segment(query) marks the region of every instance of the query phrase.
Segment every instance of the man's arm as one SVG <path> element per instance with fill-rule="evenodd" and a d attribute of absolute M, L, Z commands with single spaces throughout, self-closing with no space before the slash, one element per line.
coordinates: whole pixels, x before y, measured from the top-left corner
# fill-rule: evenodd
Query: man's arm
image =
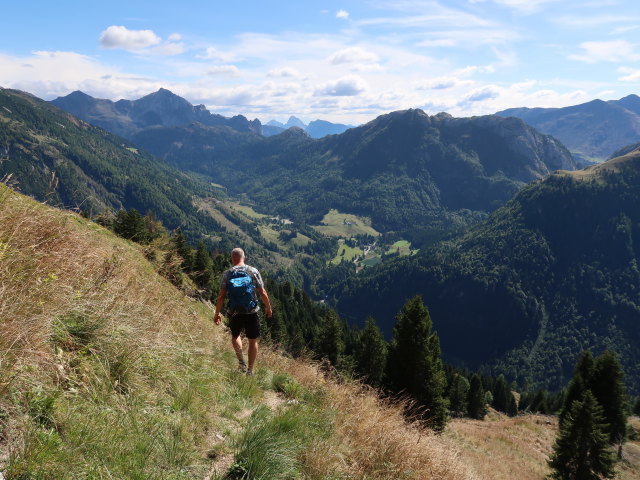
<path fill-rule="evenodd" d="M 272 317 L 272 309 L 269 297 L 267 292 L 265 288 L 263 287 L 258 287 L 257 290 L 265 306 L 266 314 L 268 318 Z"/>
<path fill-rule="evenodd" d="M 224 305 L 224 301 L 227 293 L 226 288 L 222 287 L 220 290 L 216 305 L 214 317 L 214 321 L 216 325 L 219 325 L 221 322 L 220 314 L 222 309 Z"/>

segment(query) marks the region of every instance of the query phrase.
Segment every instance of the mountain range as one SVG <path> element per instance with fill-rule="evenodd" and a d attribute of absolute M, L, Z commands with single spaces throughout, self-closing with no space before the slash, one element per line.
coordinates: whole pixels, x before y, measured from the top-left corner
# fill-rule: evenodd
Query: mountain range
<path fill-rule="evenodd" d="M 597 99 L 583 104 L 560 108 L 513 108 L 498 112 L 497 115 L 518 117 L 541 132 L 552 135 L 566 145 L 575 157 L 585 165 L 604 160 L 612 155 L 614 151 L 627 145 L 640 141 L 640 98 L 636 95 L 630 95 L 618 100 L 603 101 Z"/>
<path fill-rule="evenodd" d="M 209 112 L 204 105 L 193 105 L 183 98 L 176 95 L 166 89 L 162 88 L 156 92 L 135 100 L 119 100 L 115 102 L 110 100 L 94 98 L 80 91 L 76 91 L 64 97 L 60 97 L 50 102 L 55 106 L 74 115 L 79 118 L 125 138 L 130 138 L 136 133 L 142 130 L 159 126 L 169 126 L 186 125 L 195 122 L 210 126 L 222 125 L 227 126 L 239 131 L 260 133 L 262 126 L 259 120 L 248 121 L 244 116 L 240 115 L 229 118 Z"/>
<path fill-rule="evenodd" d="M 210 112 L 204 105 L 193 105 L 185 99 L 166 89 L 162 88 L 137 100 L 128 100 L 122 99 L 115 102 L 105 99 L 98 99 L 79 91 L 75 91 L 63 97 L 59 97 L 51 101 L 53 105 L 85 121 L 128 139 L 140 131 L 159 126 L 186 126 L 195 122 L 208 126 L 227 126 L 241 132 L 252 132 L 268 136 L 278 134 L 291 127 L 303 128 L 313 138 L 320 138 L 327 135 L 341 133 L 352 126 L 336 124 L 322 120 L 315 120 L 306 125 L 293 115 L 285 125 L 273 120 L 264 125 L 257 119 L 250 121 L 241 114 L 230 118 Z"/>
<path fill-rule="evenodd" d="M 420 294 L 429 307 L 445 358 L 454 363 L 504 374 L 521 382 L 557 389 L 568 381 L 581 350 L 592 349 L 595 354 L 609 348 L 619 353 L 628 376 L 626 381 L 634 393 L 640 391 L 640 222 L 640 150 L 636 149 L 623 156 L 580 171 L 561 171 L 526 187 L 504 206 L 462 236 L 421 251 L 418 255 L 367 269 L 345 283 L 335 287 L 334 295 L 339 311 L 356 321 L 363 322 L 367 315 L 373 315 L 389 335 L 393 317 L 408 297 Z"/>
<path fill-rule="evenodd" d="M 307 126 L 302 120 L 292 115 L 285 124 L 272 120 L 263 125 L 262 133 L 266 136 L 276 135 L 292 127 L 297 127 L 306 131 L 311 138 L 321 138 L 327 135 L 333 135 L 342 133 L 350 128 L 354 128 L 352 125 L 338 124 L 322 120 L 317 120 L 311 121 Z"/>
<path fill-rule="evenodd" d="M 223 185 L 233 194 L 245 194 L 268 212 L 287 216 L 302 224 L 316 222 L 331 209 L 368 216 L 379 231 L 414 231 L 419 227 L 445 229 L 472 223 L 503 204 L 528 182 L 545 176 L 557 169 L 575 169 L 575 163 L 569 152 L 555 139 L 540 134 L 519 119 L 494 116 L 457 119 L 445 114 L 430 116 L 420 110 L 406 110 L 383 115 L 365 125 L 351 129 L 339 135 L 312 140 L 301 128 L 293 127 L 280 134 L 266 138 L 253 134 L 194 124 L 187 127 L 160 127 L 143 131 L 133 137 L 133 142 L 180 169 L 206 175 L 215 182 Z"/>

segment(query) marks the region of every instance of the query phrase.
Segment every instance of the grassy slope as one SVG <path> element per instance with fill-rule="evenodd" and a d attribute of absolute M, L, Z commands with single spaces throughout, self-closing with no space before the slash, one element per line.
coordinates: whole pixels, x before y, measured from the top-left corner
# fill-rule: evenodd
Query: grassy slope
<path fill-rule="evenodd" d="M 224 329 L 212 326 L 208 308 L 185 297 L 155 272 L 140 247 L 124 241 L 77 215 L 49 208 L 0 186 L 0 470 L 6 478 L 142 478 L 146 479 L 219 478 L 235 463 L 235 469 L 277 480 L 287 472 L 310 479 L 380 478 L 411 478 L 474 479 L 468 468 L 450 456 L 448 448 L 441 440 L 402 421 L 399 406 L 383 404 L 376 395 L 348 382 L 337 383 L 326 378 L 314 364 L 289 360 L 273 350 L 263 349 L 256 378 L 238 375 Z"/>
<path fill-rule="evenodd" d="M 500 414 L 492 410 L 484 421 L 457 419 L 450 422 L 444 434 L 445 440 L 450 441 L 453 447 L 458 449 L 459 461 L 474 468 L 479 478 L 490 480 L 513 480 L 516 471 L 518 480 L 544 480 L 551 471 L 545 463 L 552 450 L 557 432 L 557 418 L 553 416 L 535 415 L 528 415 L 510 418 Z M 623 450 L 623 460 L 617 465 L 615 478 L 619 480 L 636 480 L 640 478 L 640 440 L 625 443 Z M 640 427 L 639 417 L 631 417 L 630 422 L 637 431 Z"/>

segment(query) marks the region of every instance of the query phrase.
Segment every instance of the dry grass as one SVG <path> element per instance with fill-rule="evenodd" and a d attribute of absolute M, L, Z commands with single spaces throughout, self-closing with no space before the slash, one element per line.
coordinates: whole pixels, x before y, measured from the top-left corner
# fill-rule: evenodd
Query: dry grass
<path fill-rule="evenodd" d="M 289 373 L 309 391 L 321 391 L 323 407 L 333 412 L 334 435 L 325 441 L 318 442 L 304 454 L 305 478 L 408 479 L 474 480 L 478 477 L 460 461 L 457 449 L 428 430 L 407 422 L 402 413 L 403 407 L 402 402 L 387 402 L 382 400 L 377 393 L 356 383 L 328 380 L 320 367 L 309 362 L 287 359 L 273 352 L 266 352 L 263 357 L 271 369 Z"/>
<path fill-rule="evenodd" d="M 520 480 L 542 480 L 550 471 L 546 464 L 548 456 L 551 452 L 557 430 L 557 421 L 554 417 L 537 415 L 532 415 L 510 418 L 492 412 L 485 421 L 479 421 L 464 419 L 457 419 L 450 422 L 444 434 L 446 438 L 461 449 L 460 461 L 475 468 L 480 478 L 490 480 L 512 480 L 516 471 Z"/>

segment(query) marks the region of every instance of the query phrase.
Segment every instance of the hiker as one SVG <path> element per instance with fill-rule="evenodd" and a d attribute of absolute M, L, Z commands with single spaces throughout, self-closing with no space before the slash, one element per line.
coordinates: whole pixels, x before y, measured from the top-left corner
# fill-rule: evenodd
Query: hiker
<path fill-rule="evenodd" d="M 221 323 L 220 315 L 226 297 L 229 297 L 228 311 L 230 328 L 232 337 L 231 342 L 239 362 L 239 370 L 248 375 L 253 375 L 253 370 L 258 351 L 258 339 L 260 335 L 259 306 L 255 293 L 257 291 L 266 308 L 266 316 L 270 318 L 272 314 L 271 303 L 259 271 L 255 268 L 245 264 L 246 255 L 241 248 L 234 248 L 231 253 L 231 257 L 233 266 L 222 274 L 221 288 L 217 299 L 214 320 L 216 326 Z M 244 360 L 242 344 L 240 336 L 243 329 L 248 340 L 248 366 Z"/>

